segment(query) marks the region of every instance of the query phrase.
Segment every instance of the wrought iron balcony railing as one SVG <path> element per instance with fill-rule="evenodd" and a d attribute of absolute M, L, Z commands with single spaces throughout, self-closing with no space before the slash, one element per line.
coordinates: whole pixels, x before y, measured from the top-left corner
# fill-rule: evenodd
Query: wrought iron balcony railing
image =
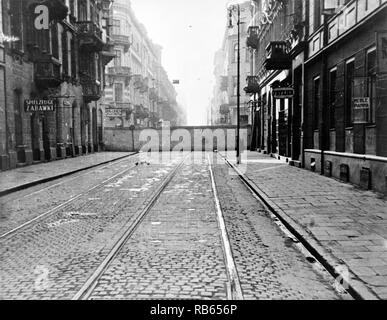
<path fill-rule="evenodd" d="M 245 90 L 246 93 L 250 94 L 254 94 L 259 92 L 259 77 L 257 76 L 248 76 L 246 80 L 247 81 L 247 85 L 244 90 Z"/>
<path fill-rule="evenodd" d="M 288 46 L 286 42 L 282 41 L 274 41 L 270 42 L 266 49 L 267 53 L 265 63 L 264 63 L 266 70 L 283 70 L 290 69 L 292 65 L 292 60 L 290 55 L 288 51 Z"/>
<path fill-rule="evenodd" d="M 51 56 L 47 56 L 46 58 L 40 58 L 35 61 L 35 81 L 37 86 L 47 88 L 55 87 L 59 86 L 62 81 L 61 72 L 61 66 L 60 62 Z"/>
<path fill-rule="evenodd" d="M 129 49 L 131 44 L 129 36 L 118 34 L 113 34 L 112 37 L 112 39 L 115 45 L 119 46 L 123 46 L 125 51 L 127 52 Z"/>
<path fill-rule="evenodd" d="M 101 84 L 94 78 L 83 75 L 81 77 L 81 84 L 83 88 L 83 95 L 85 99 L 86 102 L 97 101 L 101 98 Z"/>
<path fill-rule="evenodd" d="M 131 76 L 131 69 L 130 67 L 122 66 L 116 66 L 112 67 L 109 67 L 108 70 L 108 74 L 109 76 L 118 77 L 123 77 L 130 78 Z"/>
<path fill-rule="evenodd" d="M 98 25 L 93 22 L 89 21 L 83 21 L 77 22 L 78 30 L 78 35 L 80 42 L 80 47 L 84 50 L 90 51 L 94 51 L 98 52 L 103 50 L 105 43 L 102 38 L 102 30 Z"/>

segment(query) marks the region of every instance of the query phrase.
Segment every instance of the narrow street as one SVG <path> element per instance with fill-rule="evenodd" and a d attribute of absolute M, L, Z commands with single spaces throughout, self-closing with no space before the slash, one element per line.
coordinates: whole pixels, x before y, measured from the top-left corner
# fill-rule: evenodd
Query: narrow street
<path fill-rule="evenodd" d="M 297 243 L 282 230 L 265 207 L 243 184 L 238 176 L 229 174 L 229 167 L 218 154 L 207 153 L 178 153 L 170 153 L 167 162 L 143 162 L 140 155 L 135 155 L 89 170 L 87 175 L 80 173 L 8 195 L 0 198 L 1 217 L 0 236 L 0 299 L 228 299 L 351 299 L 348 293 L 336 289 L 334 279 L 298 248 Z"/>

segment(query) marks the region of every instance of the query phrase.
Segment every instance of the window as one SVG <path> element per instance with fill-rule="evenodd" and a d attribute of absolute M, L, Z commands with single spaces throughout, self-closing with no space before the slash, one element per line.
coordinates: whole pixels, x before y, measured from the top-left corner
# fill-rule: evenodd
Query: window
<path fill-rule="evenodd" d="M 330 128 L 334 130 L 336 123 L 336 116 L 335 112 L 336 102 L 336 91 L 337 69 L 335 68 L 330 71 L 329 80 L 329 106 L 330 124 Z"/>
<path fill-rule="evenodd" d="M 370 99 L 369 122 L 371 123 L 375 123 L 376 121 L 376 102 L 377 104 L 376 97 L 376 48 L 373 48 L 367 52 L 367 80 L 368 78 L 367 85 L 367 95 Z"/>
<path fill-rule="evenodd" d="M 121 52 L 120 50 L 116 50 L 115 52 L 114 65 L 117 67 L 121 66 L 122 56 Z"/>
<path fill-rule="evenodd" d="M 238 86 L 237 82 L 237 78 L 235 75 L 233 78 L 233 95 L 236 96 L 237 96 Z"/>
<path fill-rule="evenodd" d="M 15 140 L 16 146 L 24 145 L 23 144 L 23 129 L 22 125 L 23 121 L 22 114 L 22 101 L 21 103 L 22 96 L 20 91 L 15 89 L 13 97 L 14 101 L 14 111 L 15 131 Z"/>
<path fill-rule="evenodd" d="M 79 20 L 80 22 L 89 20 L 88 19 L 87 14 L 87 5 L 85 1 L 78 1 L 78 10 Z"/>
<path fill-rule="evenodd" d="M 23 22 L 22 13 L 22 1 L 20 0 L 12 0 L 11 2 L 10 0 L 10 4 L 11 32 L 11 36 L 19 39 L 19 41 L 10 42 L 12 43 L 12 45 L 13 49 L 21 51 L 23 50 L 23 25 L 22 20 Z"/>
<path fill-rule="evenodd" d="M 113 22 L 113 34 L 118 35 L 122 34 L 121 33 L 121 21 L 116 19 L 114 19 Z"/>
<path fill-rule="evenodd" d="M 68 47 L 68 42 L 67 33 L 68 32 L 64 31 L 62 33 L 62 65 L 63 69 L 62 70 L 63 74 L 67 76 L 69 73 L 69 67 L 68 62 L 69 58 L 68 56 L 69 52 Z"/>
<path fill-rule="evenodd" d="M 354 71 L 354 59 L 349 60 L 346 65 L 345 82 L 345 93 L 346 97 L 345 102 L 345 123 L 347 127 L 351 127 L 353 123 L 352 115 L 353 95 L 353 91 Z"/>
<path fill-rule="evenodd" d="M 314 84 L 313 88 L 314 96 L 314 108 L 313 112 L 314 120 L 313 122 L 314 130 L 317 130 L 319 127 L 319 120 L 320 100 L 321 95 L 320 90 L 320 77 L 318 77 L 314 79 Z"/>
<path fill-rule="evenodd" d="M 238 55 L 238 44 L 234 44 L 234 53 L 233 60 L 236 64 L 237 63 Z"/>
<path fill-rule="evenodd" d="M 118 102 L 122 102 L 123 100 L 123 84 L 121 83 L 117 83 L 114 85 L 115 101 Z"/>

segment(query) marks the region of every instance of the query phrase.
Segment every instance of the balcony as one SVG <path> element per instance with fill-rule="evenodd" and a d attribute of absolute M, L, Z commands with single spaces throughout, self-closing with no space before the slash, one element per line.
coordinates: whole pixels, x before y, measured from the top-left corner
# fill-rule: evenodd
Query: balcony
<path fill-rule="evenodd" d="M 87 76 L 82 75 L 84 76 L 81 76 L 81 84 L 83 88 L 83 94 L 84 98 L 87 103 L 94 101 L 98 101 L 101 97 L 101 86 L 99 82 L 97 80 Z"/>
<path fill-rule="evenodd" d="M 114 49 L 114 44 L 109 37 L 108 40 L 106 44 L 104 44 L 103 49 L 101 53 L 102 53 L 103 60 L 103 64 L 106 65 L 116 57 L 116 55 Z"/>
<path fill-rule="evenodd" d="M 225 104 L 221 105 L 219 110 L 220 114 L 225 115 L 230 113 L 231 109 L 229 104 Z"/>
<path fill-rule="evenodd" d="M 108 70 L 108 75 L 112 77 L 129 78 L 130 80 L 131 74 L 131 69 L 130 67 L 122 66 L 115 66 L 113 67 L 109 67 Z"/>
<path fill-rule="evenodd" d="M 247 94 L 253 94 L 258 93 L 260 88 L 259 85 L 259 77 L 257 76 L 248 76 L 246 82 L 247 80 L 247 87 L 245 88 L 244 89 Z"/>
<path fill-rule="evenodd" d="M 134 109 L 134 114 L 137 119 L 145 119 L 149 117 L 149 113 L 148 110 L 141 105 L 136 105 Z"/>
<path fill-rule="evenodd" d="M 288 52 L 288 47 L 287 43 L 283 41 L 279 42 L 275 41 L 277 42 L 272 42 L 267 46 L 266 50 L 267 54 L 266 59 L 264 65 L 267 70 L 286 70 L 291 68 L 292 64 L 292 60 L 290 55 Z"/>
<path fill-rule="evenodd" d="M 47 88 L 51 88 L 56 87 L 60 85 L 62 81 L 61 74 L 61 66 L 60 62 L 51 56 L 47 56 L 46 58 L 40 58 L 36 60 L 35 65 L 35 82 L 38 87 Z"/>
<path fill-rule="evenodd" d="M 85 21 L 83 22 L 77 22 L 78 30 L 78 34 L 81 50 L 99 52 L 103 50 L 105 44 L 102 38 L 102 30 L 98 25 L 93 22 L 89 21 Z"/>
<path fill-rule="evenodd" d="M 250 26 L 248 29 L 248 33 L 247 40 L 246 45 L 247 43 L 247 47 L 250 47 L 254 49 L 258 49 L 259 45 L 258 34 L 259 29 L 256 26 L 252 27 Z"/>
<path fill-rule="evenodd" d="M 126 53 L 129 50 L 130 46 L 131 45 L 129 36 L 123 35 L 113 34 L 112 37 L 113 41 L 116 46 L 123 46 Z"/>

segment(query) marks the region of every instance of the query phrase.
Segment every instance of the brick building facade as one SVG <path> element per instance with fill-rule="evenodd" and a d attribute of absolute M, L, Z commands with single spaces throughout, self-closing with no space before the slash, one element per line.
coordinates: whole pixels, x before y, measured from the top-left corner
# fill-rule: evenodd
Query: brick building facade
<path fill-rule="evenodd" d="M 253 1 L 255 6 L 255 16 L 249 29 L 250 37 L 248 44 L 254 51 L 254 59 L 252 65 L 258 86 L 256 90 L 257 105 L 253 145 L 265 152 L 288 158 L 291 164 L 302 166 L 320 173 L 380 191 L 386 188 L 387 163 L 386 86 L 385 79 L 386 69 L 384 60 L 387 29 L 387 2 L 380 0 L 360 0 L 264 1 Z"/>
<path fill-rule="evenodd" d="M 112 47 L 108 40 L 111 0 L 57 0 L 44 2 L 32 0 L 1 0 L 2 32 L 3 40 L 0 46 L 0 88 L 1 114 L 0 130 L 1 146 L 0 150 L 1 170 L 11 169 L 19 165 L 31 164 L 35 162 L 59 159 L 71 156 L 75 156 L 97 151 L 101 148 L 102 116 L 98 102 L 101 97 L 105 82 L 103 68 L 113 57 Z M 55 102 L 55 111 L 37 112 L 26 112 L 25 103 L 31 99 L 38 100 L 44 99 Z M 44 8 L 48 9 L 48 23 L 45 27 L 45 16 L 40 18 Z"/>

